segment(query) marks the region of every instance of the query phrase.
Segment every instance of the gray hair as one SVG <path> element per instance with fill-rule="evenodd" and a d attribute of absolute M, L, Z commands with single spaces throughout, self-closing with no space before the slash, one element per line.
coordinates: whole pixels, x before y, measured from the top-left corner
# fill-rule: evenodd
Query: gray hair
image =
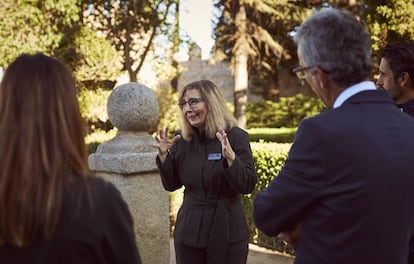
<path fill-rule="evenodd" d="M 338 85 L 347 87 L 367 79 L 370 75 L 372 67 L 371 52 L 372 54 L 370 37 L 358 20 L 346 12 L 338 9 L 330 8 L 323 8 L 307 19 L 299 28 L 294 38 L 298 48 L 298 53 L 302 60 L 305 66 L 317 66 L 326 72 L 330 74 L 332 80 Z"/>

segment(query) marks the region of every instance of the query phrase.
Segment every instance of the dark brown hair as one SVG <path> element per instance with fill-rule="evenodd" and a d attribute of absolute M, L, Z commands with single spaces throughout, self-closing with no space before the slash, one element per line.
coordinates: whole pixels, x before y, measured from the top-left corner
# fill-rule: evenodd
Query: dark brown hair
<path fill-rule="evenodd" d="M 410 79 L 414 81 L 414 41 L 400 41 L 388 44 L 387 44 L 385 48 L 382 50 L 381 57 L 385 58 L 394 74 L 394 79 L 396 80 L 400 77 L 403 72 L 408 72 Z"/>
<path fill-rule="evenodd" d="M 51 238 L 57 225 L 62 204 L 62 195 L 64 189 L 74 177 L 85 178 L 88 172 L 86 147 L 84 142 L 85 128 L 80 113 L 75 82 L 69 70 L 61 63 L 55 59 L 39 53 L 34 55 L 21 55 L 7 68 L 0 86 L 0 203 L 0 245 L 8 244 L 16 246 L 25 246 L 37 236 L 42 236 L 47 239 Z"/>

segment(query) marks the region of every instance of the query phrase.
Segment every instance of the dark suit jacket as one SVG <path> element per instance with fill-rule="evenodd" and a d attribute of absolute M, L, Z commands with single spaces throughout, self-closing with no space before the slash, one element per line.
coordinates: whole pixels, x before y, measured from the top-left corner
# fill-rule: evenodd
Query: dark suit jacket
<path fill-rule="evenodd" d="M 266 190 L 255 196 L 253 218 L 258 228 L 268 235 L 275 235 L 291 228 L 297 224 L 302 223 L 301 237 L 296 248 L 296 263 L 317 264 L 365 264 L 369 263 L 382 264 L 407 264 L 409 244 L 414 232 L 414 120 L 408 115 L 400 111 L 384 91 L 363 91 L 349 98 L 341 107 L 324 112 L 317 116 L 302 121 L 299 127 L 284 167 Z"/>

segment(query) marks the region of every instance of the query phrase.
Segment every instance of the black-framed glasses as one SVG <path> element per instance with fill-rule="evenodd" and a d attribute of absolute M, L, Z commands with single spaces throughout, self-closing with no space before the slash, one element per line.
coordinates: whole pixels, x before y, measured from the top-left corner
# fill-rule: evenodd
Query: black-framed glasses
<path fill-rule="evenodd" d="M 293 73 L 297 73 L 295 74 L 297 75 L 299 79 L 305 79 L 306 77 L 306 71 L 311 69 L 315 67 L 316 66 L 309 66 L 305 67 L 297 67 L 292 70 Z"/>
<path fill-rule="evenodd" d="M 185 100 L 181 100 L 178 102 L 178 106 L 179 106 L 182 110 L 187 103 L 189 107 L 192 108 L 196 106 L 197 106 L 197 104 L 205 100 L 203 99 L 205 98 L 199 97 L 195 97 L 197 98 L 189 98 L 186 102 Z"/>

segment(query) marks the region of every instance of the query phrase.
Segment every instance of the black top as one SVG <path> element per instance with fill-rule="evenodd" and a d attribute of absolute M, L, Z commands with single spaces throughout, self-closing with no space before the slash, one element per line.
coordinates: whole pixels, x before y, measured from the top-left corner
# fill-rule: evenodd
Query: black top
<path fill-rule="evenodd" d="M 411 116 L 414 117 L 414 98 L 412 99 L 411 99 L 406 102 L 401 104 L 397 104 L 398 107 L 404 112 L 405 112 Z"/>
<path fill-rule="evenodd" d="M 414 98 L 412 99 L 411 99 L 402 104 L 397 104 L 397 108 L 398 107 L 404 112 L 408 114 L 412 117 L 414 117 Z M 413 240 L 412 242 L 409 258 L 409 264 L 414 264 L 414 238 L 411 240 Z"/>
<path fill-rule="evenodd" d="M 39 239 L 27 247 L 21 248 L 6 246 L 0 248 L 0 263 L 12 264 L 16 263 L 46 264 L 50 263 L 67 264 L 102 264 L 106 263 L 111 264 L 124 263 L 137 264 L 141 263 L 136 244 L 132 218 L 127 205 L 122 198 L 120 193 L 114 185 L 96 177 L 88 177 L 86 183 L 91 199 L 83 192 L 78 192 L 83 189 L 79 179 L 74 180 L 69 189 L 64 193 L 62 211 L 55 235 L 51 241 Z"/>
<path fill-rule="evenodd" d="M 227 132 L 228 139 L 237 157 L 230 168 L 222 155 L 222 148 L 218 138 L 209 139 L 195 129 L 192 141 L 186 141 L 182 138 L 174 145 L 163 164 L 157 159 L 157 164 L 159 168 L 163 185 L 166 190 L 173 191 L 185 185 L 183 204 L 178 213 L 174 233 L 174 239 L 183 244 L 201 248 L 207 248 L 211 255 L 219 258 L 225 254 L 229 243 L 247 240 L 249 236 L 244 210 L 240 201 L 240 194 L 247 194 L 253 190 L 257 180 L 248 135 L 244 130 L 236 127 Z"/>

